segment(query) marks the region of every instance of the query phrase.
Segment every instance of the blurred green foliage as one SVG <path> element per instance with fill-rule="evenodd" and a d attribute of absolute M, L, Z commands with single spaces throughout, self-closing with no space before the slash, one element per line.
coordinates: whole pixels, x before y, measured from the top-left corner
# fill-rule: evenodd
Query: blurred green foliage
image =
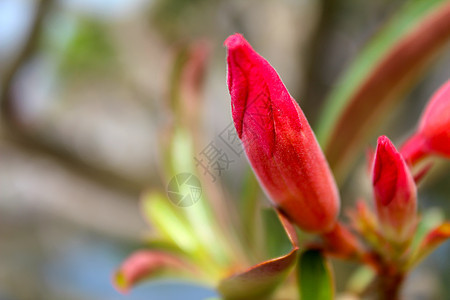
<path fill-rule="evenodd" d="M 325 257 L 323 255 L 320 250 L 307 250 L 300 255 L 298 267 L 298 277 L 301 299 L 316 300 L 329 300 L 334 299 L 334 286 L 331 268 Z"/>
<path fill-rule="evenodd" d="M 149 19 L 152 26 L 155 26 L 164 36 L 170 40 L 180 41 L 190 37 L 193 35 L 203 35 L 209 32 L 214 32 L 212 24 L 215 24 L 214 19 L 217 15 L 217 7 L 220 1 L 216 0 L 159 0 L 152 6 Z"/>
<path fill-rule="evenodd" d="M 78 24 L 75 33 L 69 42 L 63 55 L 60 65 L 60 73 L 65 76 L 69 77 L 89 74 L 96 76 L 112 71 L 117 70 L 118 65 L 117 54 L 112 39 L 108 34 L 107 27 L 99 21 L 95 21 L 88 19 L 81 19 Z"/>

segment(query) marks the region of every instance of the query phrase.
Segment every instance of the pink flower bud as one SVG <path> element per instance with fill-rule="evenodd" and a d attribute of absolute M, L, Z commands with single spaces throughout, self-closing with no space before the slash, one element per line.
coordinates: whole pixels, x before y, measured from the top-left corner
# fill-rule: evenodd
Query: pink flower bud
<path fill-rule="evenodd" d="M 372 179 L 377 215 L 384 236 L 390 240 L 400 243 L 408 240 L 412 234 L 416 224 L 416 212 L 417 208 L 416 189 L 414 180 L 403 158 L 391 142 L 386 136 L 381 136 L 378 140 L 373 169 L 373 175 Z"/>
<path fill-rule="evenodd" d="M 247 41 L 239 34 L 235 34 L 226 39 L 225 44 L 228 48 L 228 85 L 231 96 L 233 120 L 239 137 L 242 141 L 248 158 L 261 184 L 274 203 L 295 223 L 304 230 L 312 232 L 324 232 L 332 229 L 339 210 L 339 198 L 335 182 L 326 160 L 304 115 L 297 103 L 290 95 L 276 72 L 268 62 L 253 50 Z"/>
<path fill-rule="evenodd" d="M 431 154 L 435 154 L 450 158 L 450 79 L 433 95 L 430 101 L 425 109 L 420 121 L 418 130 L 405 144 L 400 151 L 408 162 L 415 163 L 427 155 Z"/>

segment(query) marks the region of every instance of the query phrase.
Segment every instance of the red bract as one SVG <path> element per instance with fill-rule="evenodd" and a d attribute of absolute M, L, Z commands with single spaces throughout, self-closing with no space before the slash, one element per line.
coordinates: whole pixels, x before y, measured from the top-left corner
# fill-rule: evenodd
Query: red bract
<path fill-rule="evenodd" d="M 450 158 L 450 79 L 433 95 L 429 103 L 425 109 L 420 121 L 418 130 L 407 142 L 402 148 L 401 151 L 407 161 L 411 163 L 415 163 L 425 156 L 431 154 L 435 154 Z"/>
<path fill-rule="evenodd" d="M 383 235 L 392 241 L 403 242 L 410 238 L 416 224 L 416 211 L 417 207 L 416 188 L 413 178 L 403 158 L 391 142 L 386 136 L 381 136 L 378 140 L 373 169 L 373 175 L 372 179 L 376 206 L 377 215 L 381 226 L 383 230 Z"/>
<path fill-rule="evenodd" d="M 325 158 L 307 121 L 299 106 L 290 95 L 276 72 L 268 62 L 253 50 L 247 41 L 239 33 L 229 37 L 224 43 L 228 48 L 228 85 L 231 96 L 233 120 L 239 137 L 243 142 L 247 156 L 261 184 L 275 204 L 281 208 L 289 218 L 304 230 L 312 232 L 324 232 L 333 228 L 339 209 L 339 197 L 335 182 Z"/>

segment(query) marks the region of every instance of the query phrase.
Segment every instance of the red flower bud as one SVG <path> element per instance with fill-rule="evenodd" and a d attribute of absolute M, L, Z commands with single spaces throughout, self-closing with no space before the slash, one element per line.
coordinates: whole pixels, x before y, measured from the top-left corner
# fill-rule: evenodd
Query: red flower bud
<path fill-rule="evenodd" d="M 314 232 L 324 232 L 333 228 L 339 209 L 339 198 L 335 182 L 326 160 L 304 115 L 297 103 L 290 95 L 276 72 L 268 62 L 253 50 L 247 41 L 239 33 L 229 37 L 224 43 L 228 48 L 228 85 L 231 96 L 233 120 L 239 137 L 243 142 L 247 156 L 261 184 L 274 203 L 295 223 L 304 230 Z"/>
<path fill-rule="evenodd" d="M 377 216 L 385 237 L 392 241 L 403 242 L 410 238 L 416 225 L 416 212 L 417 208 L 416 189 L 414 180 L 403 158 L 391 142 L 386 136 L 381 136 L 378 140 L 373 169 L 373 174 L 372 181 L 376 206 Z"/>
<path fill-rule="evenodd" d="M 430 101 L 425 109 L 420 121 L 418 130 L 405 144 L 400 151 L 408 162 L 415 163 L 425 156 L 431 154 L 435 154 L 450 158 L 450 79 L 433 95 Z"/>

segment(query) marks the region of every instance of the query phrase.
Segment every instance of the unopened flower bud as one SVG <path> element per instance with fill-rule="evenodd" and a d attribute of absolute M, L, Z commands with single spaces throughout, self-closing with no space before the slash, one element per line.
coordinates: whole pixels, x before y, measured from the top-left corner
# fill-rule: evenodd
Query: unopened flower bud
<path fill-rule="evenodd" d="M 373 169 L 372 179 L 377 215 L 382 231 L 383 235 L 391 241 L 395 241 L 400 243 L 408 240 L 411 236 L 414 230 L 416 223 L 416 213 L 417 207 L 416 188 L 414 180 L 409 169 L 400 153 L 396 149 L 389 139 L 385 136 L 381 136 L 378 140 Z"/>
<path fill-rule="evenodd" d="M 418 130 L 416 132 L 404 145 L 400 151 L 407 161 L 413 164 L 428 155 L 433 154 L 439 155 L 450 159 L 450 79 L 433 95 L 430 101 L 425 109 L 420 121 Z"/>
<path fill-rule="evenodd" d="M 335 182 L 323 153 L 303 113 L 298 105 L 288 92 L 275 70 L 267 61 L 254 51 L 247 41 L 239 33 L 229 37 L 224 43 L 228 48 L 228 85 L 231 96 L 232 112 L 235 127 L 239 137 L 242 141 L 248 158 L 261 184 L 274 203 L 295 223 L 304 230 L 312 232 L 323 232 L 333 229 L 339 209 L 339 197 Z"/>

